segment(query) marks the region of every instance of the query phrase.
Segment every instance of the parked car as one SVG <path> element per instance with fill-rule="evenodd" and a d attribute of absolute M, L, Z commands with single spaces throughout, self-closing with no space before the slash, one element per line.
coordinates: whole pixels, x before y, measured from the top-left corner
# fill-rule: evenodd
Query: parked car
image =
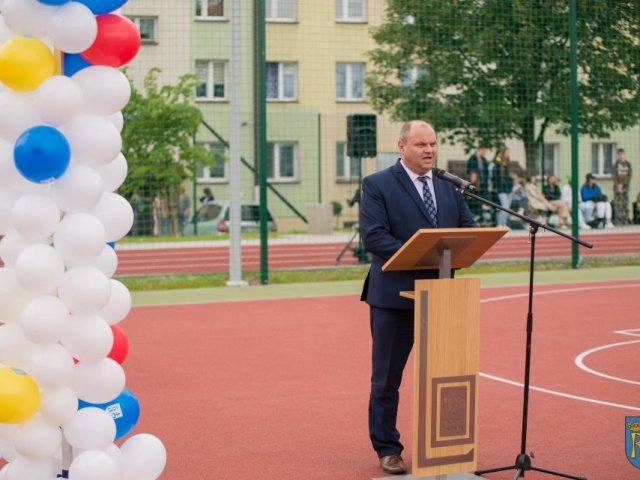
<path fill-rule="evenodd" d="M 198 235 L 208 235 L 229 232 L 229 224 L 230 208 L 229 204 L 217 201 L 204 203 L 197 211 L 197 229 L 193 218 L 185 228 L 185 235 L 192 235 L 196 234 L 196 229 Z M 260 227 L 259 210 L 259 205 L 254 203 L 243 203 L 241 206 L 241 232 L 259 231 Z M 277 231 L 276 222 L 268 211 L 268 229 L 271 231 Z"/>

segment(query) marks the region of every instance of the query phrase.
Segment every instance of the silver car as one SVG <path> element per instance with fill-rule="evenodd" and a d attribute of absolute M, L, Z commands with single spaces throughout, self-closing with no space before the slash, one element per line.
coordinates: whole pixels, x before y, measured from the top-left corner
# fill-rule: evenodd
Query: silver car
<path fill-rule="evenodd" d="M 197 211 L 196 219 L 192 219 L 185 227 L 185 235 L 191 235 L 210 235 L 229 232 L 229 222 L 230 208 L 229 204 L 217 201 L 204 203 Z M 241 232 L 256 232 L 260 230 L 259 209 L 259 205 L 255 203 L 243 203 L 241 206 Z M 268 229 L 273 232 L 277 231 L 276 222 L 268 211 Z"/>

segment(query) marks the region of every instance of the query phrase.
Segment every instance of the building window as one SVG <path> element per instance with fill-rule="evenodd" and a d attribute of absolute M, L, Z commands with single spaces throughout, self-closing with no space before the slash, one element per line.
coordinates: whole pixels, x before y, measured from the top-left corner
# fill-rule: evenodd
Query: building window
<path fill-rule="evenodd" d="M 336 0 L 336 20 L 346 22 L 366 22 L 366 0 Z"/>
<path fill-rule="evenodd" d="M 207 18 L 224 17 L 224 0 L 195 0 L 195 13 L 196 17 L 203 18 Z"/>
<path fill-rule="evenodd" d="M 336 96 L 338 100 L 364 100 L 364 81 L 365 63 L 336 63 Z"/>
<path fill-rule="evenodd" d="M 401 72 L 402 78 L 402 87 L 411 87 L 415 85 L 421 77 L 425 76 L 426 70 L 424 66 L 411 66 L 409 67 L 404 67 Z"/>
<path fill-rule="evenodd" d="M 199 164 L 197 170 L 197 181 L 202 183 L 213 182 L 218 182 L 222 183 L 227 181 L 227 149 L 222 144 L 212 143 L 202 143 L 203 147 L 210 152 L 211 158 L 207 165 Z"/>
<path fill-rule="evenodd" d="M 297 96 L 297 63 L 289 62 L 267 62 L 266 67 L 267 94 L 266 95 L 268 100 L 284 100 L 289 101 L 296 100 Z"/>
<path fill-rule="evenodd" d="M 591 172 L 596 176 L 607 176 L 611 175 L 613 160 L 615 157 L 616 147 L 616 143 L 592 143 L 592 168 Z"/>
<path fill-rule="evenodd" d="M 296 144 L 292 143 L 267 143 L 267 176 L 270 181 L 292 181 L 296 179 Z"/>
<path fill-rule="evenodd" d="M 557 163 L 559 144 L 555 143 L 545 143 L 543 147 L 541 159 L 536 163 L 534 170 L 535 176 L 540 176 L 542 165 L 544 162 L 544 176 L 547 177 L 551 175 L 557 176 Z"/>
<path fill-rule="evenodd" d="M 352 158 L 347 156 L 347 144 L 344 142 L 338 142 L 336 145 L 336 178 L 338 182 L 357 182 L 359 179 L 359 163 L 357 158 Z"/>
<path fill-rule="evenodd" d="M 296 21 L 296 0 L 266 0 L 266 20 L 271 21 Z"/>
<path fill-rule="evenodd" d="M 130 19 L 137 27 L 140 33 L 142 43 L 151 43 L 153 44 L 157 43 L 156 30 L 157 21 L 157 17 L 137 16 L 131 16 Z"/>
<path fill-rule="evenodd" d="M 196 99 L 201 100 L 226 100 L 226 62 L 213 60 L 196 60 L 196 75 L 198 79 L 198 84 L 196 88 Z"/>

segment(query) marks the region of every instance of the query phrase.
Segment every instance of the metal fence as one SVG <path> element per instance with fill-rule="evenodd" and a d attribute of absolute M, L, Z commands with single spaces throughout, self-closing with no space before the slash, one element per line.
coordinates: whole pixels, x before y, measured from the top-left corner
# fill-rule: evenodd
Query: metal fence
<path fill-rule="evenodd" d="M 134 207 L 137 221 L 122 247 L 205 246 L 221 240 L 230 241 L 232 278 L 241 277 L 241 245 L 260 242 L 262 281 L 267 282 L 269 244 L 347 242 L 356 238 L 360 178 L 396 162 L 398 133 L 402 122 L 419 117 L 434 124 L 439 136 L 438 166 L 477 183 L 482 195 L 496 199 L 508 192 L 511 205 L 560 225 L 564 219 L 536 203 L 536 189 L 550 200 L 564 201 L 584 228 L 608 227 L 608 213 L 599 225 L 597 210 L 578 215 L 580 196 L 572 204 L 570 190 L 579 191 L 590 172 L 612 210 L 611 223 L 621 227 L 639 219 L 633 209 L 639 193 L 640 124 L 640 4 L 635 0 L 612 2 L 604 0 L 463 0 L 448 2 L 425 0 L 130 0 L 122 11 L 139 26 L 143 43 L 137 58 L 126 70 L 136 89 L 125 112 L 124 151 L 129 163 L 129 176 L 122 190 Z M 479 224 L 515 223 L 472 204 Z M 356 247 L 345 255 L 363 262 Z"/>

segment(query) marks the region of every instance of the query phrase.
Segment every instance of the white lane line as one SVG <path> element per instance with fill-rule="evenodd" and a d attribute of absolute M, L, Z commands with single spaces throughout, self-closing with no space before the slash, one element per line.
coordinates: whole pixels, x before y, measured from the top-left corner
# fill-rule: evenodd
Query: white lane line
<path fill-rule="evenodd" d="M 603 401 L 586 397 L 578 396 L 530 385 L 530 389 L 544 393 L 580 401 L 629 410 L 640 411 L 640 407 L 626 405 Z M 640 287 L 640 283 L 625 285 L 608 285 L 584 287 L 577 287 L 534 292 L 534 296 L 583 291 L 603 290 L 608 289 L 633 288 Z M 528 297 L 528 290 L 527 292 L 484 299 L 480 303 L 487 303 L 518 298 Z M 524 384 L 507 379 L 482 372 L 478 375 L 492 380 L 523 388 Z M 597 350 L 611 347 L 615 345 L 634 343 L 640 343 L 640 340 L 636 340 L 597 348 L 589 351 L 590 353 Z M 631 332 L 640 332 L 640 329 L 636 330 L 628 330 L 615 332 L 634 336 L 640 336 Z M 593 371 L 592 373 L 605 377 L 609 376 Z M 625 381 L 636 384 L 640 383 L 624 379 L 617 380 Z"/>
<path fill-rule="evenodd" d="M 640 340 L 631 340 L 633 341 L 620 342 L 596 347 L 581 353 L 575 359 L 576 366 L 585 372 L 611 380 L 629 384 L 640 385 L 640 382 L 610 375 L 604 373 L 593 369 L 587 366 L 584 362 L 586 357 L 593 353 L 604 350 L 637 343 L 640 343 Z M 614 333 L 636 337 L 640 337 L 640 334 L 631 332 L 640 332 L 640 329 L 636 329 L 632 330 L 622 330 L 614 332 Z"/>
<path fill-rule="evenodd" d="M 603 401 L 586 397 L 572 395 L 557 391 L 534 386 L 530 386 L 530 389 L 540 392 L 589 403 L 599 404 L 600 405 L 636 411 L 640 411 L 640 407 L 626 405 Z M 480 376 L 497 381 L 522 388 L 525 386 L 521 383 L 480 372 Z"/>

